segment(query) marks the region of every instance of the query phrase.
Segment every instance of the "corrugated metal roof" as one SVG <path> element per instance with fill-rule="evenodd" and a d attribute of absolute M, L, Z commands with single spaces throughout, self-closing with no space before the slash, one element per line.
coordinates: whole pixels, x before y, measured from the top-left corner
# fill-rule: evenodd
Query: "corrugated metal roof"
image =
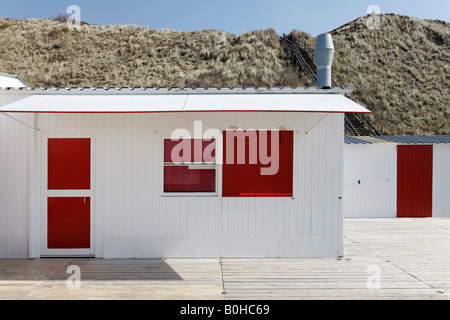
<path fill-rule="evenodd" d="M 344 144 L 373 144 L 373 143 L 368 141 L 351 136 L 345 136 L 344 142 L 346 143 Z"/>
<path fill-rule="evenodd" d="M 439 135 L 437 136 L 360 136 L 356 137 L 352 136 L 345 136 L 345 144 L 390 144 L 388 143 L 397 144 L 445 144 L 450 143 L 450 135 Z"/>
<path fill-rule="evenodd" d="M 135 95 L 142 94 L 148 95 L 153 94 L 155 95 L 160 94 L 166 95 L 171 94 L 256 94 L 349 94 L 356 88 L 352 87 L 337 87 L 329 89 L 319 89 L 315 87 L 229 87 L 189 88 L 191 87 L 181 88 L 173 87 L 169 88 L 165 87 L 61 87 L 55 88 L 41 87 L 34 87 L 32 88 L 1 88 L 7 91 L 25 91 L 34 94 L 49 94 L 53 95 L 60 94 L 80 94 L 84 95 L 91 94 L 95 95 L 114 94 L 122 95 L 127 94 Z"/>
<path fill-rule="evenodd" d="M 388 140 L 382 139 L 381 138 L 380 140 L 378 136 L 350 136 L 353 138 L 374 144 L 394 144 L 396 143 Z"/>
<path fill-rule="evenodd" d="M 450 143 L 450 135 L 438 135 L 434 136 L 379 136 L 376 138 L 382 139 L 400 144 L 446 144 Z"/>

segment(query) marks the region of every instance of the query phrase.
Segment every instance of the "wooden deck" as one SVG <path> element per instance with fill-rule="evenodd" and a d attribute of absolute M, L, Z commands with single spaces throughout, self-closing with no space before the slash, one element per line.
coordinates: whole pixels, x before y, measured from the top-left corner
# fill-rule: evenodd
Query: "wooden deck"
<path fill-rule="evenodd" d="M 224 284 L 228 299 L 420 299 L 450 299 L 450 219 L 346 219 L 344 225 L 344 257 L 340 259 L 267 259 L 263 261 L 256 259 L 224 259 L 223 264 Z M 379 282 L 375 282 L 375 272 L 379 272 Z"/>
<path fill-rule="evenodd" d="M 450 219 L 346 219 L 344 223 L 344 258 L 237 258 L 207 259 L 151 259 L 145 260 L 133 259 L 119 260 L 85 259 L 16 259 L 0 260 L 0 299 L 199 299 L 203 300 L 218 299 L 418 299 L 450 299 Z M 68 276 L 66 272 L 68 265 L 78 265 L 81 270 L 81 290 L 69 290 L 65 284 Z"/>

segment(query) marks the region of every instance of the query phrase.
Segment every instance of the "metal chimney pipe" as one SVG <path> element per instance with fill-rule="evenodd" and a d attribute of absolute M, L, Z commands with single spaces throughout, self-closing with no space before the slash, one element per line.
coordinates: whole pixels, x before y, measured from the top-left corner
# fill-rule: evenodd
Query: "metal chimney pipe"
<path fill-rule="evenodd" d="M 317 84 L 318 88 L 323 89 L 328 89 L 332 87 L 331 74 L 331 67 L 333 60 L 335 51 L 333 42 L 331 34 L 326 33 L 318 35 L 316 42 L 314 53 L 317 67 Z"/>

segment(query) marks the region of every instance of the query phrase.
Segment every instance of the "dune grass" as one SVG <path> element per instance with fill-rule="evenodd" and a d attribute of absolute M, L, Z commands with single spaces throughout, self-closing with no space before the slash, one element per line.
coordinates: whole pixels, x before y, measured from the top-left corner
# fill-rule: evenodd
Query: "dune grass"
<path fill-rule="evenodd" d="M 124 87 L 212 87 L 311 86 L 309 80 L 292 67 L 274 29 L 251 31 L 238 36 L 219 30 L 204 30 L 193 32 L 180 32 L 169 30 L 153 30 L 145 27 L 117 25 L 111 26 L 82 24 L 79 30 L 69 29 L 63 19 L 23 20 L 0 18 L 0 72 L 16 74 L 33 86 L 67 86 L 90 87 L 105 86 Z M 383 15 L 381 29 L 369 30 L 365 23 L 368 17 L 362 17 L 332 31 L 336 50 L 333 73 L 339 84 L 358 87 L 350 97 L 373 111 L 374 123 L 386 134 L 450 134 L 449 117 L 449 73 L 450 69 L 449 32 L 449 22 L 424 20 L 396 15 Z M 302 38 L 314 47 L 315 39 L 305 32 L 293 29 L 292 33 Z"/>
<path fill-rule="evenodd" d="M 26 20 L 0 19 L 0 68 L 2 72 L 17 74 L 34 86 L 153 86 L 157 87 L 214 86 L 302 86 L 306 82 L 291 66 L 285 55 L 274 30 L 265 30 L 255 31 L 236 36 L 223 31 L 205 30 L 194 32 L 177 32 L 169 30 L 153 30 L 148 28 L 135 26 L 122 26 L 82 25 L 80 30 L 69 30 L 64 22 L 54 19 Z"/>
<path fill-rule="evenodd" d="M 449 96 L 450 74 L 450 26 L 449 22 L 425 20 L 397 15 L 390 14 L 381 16 L 381 29 L 370 29 L 366 25 L 367 17 L 360 18 L 331 32 L 334 40 L 336 53 L 333 73 L 338 76 L 340 83 L 356 86 L 357 90 L 350 97 L 373 111 L 374 122 L 386 134 L 406 135 L 439 134 L 450 134 L 450 101 Z"/>

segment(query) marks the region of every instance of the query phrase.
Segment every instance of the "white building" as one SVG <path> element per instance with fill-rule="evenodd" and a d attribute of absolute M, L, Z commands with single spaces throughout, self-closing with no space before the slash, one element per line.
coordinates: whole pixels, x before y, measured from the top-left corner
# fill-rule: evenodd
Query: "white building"
<path fill-rule="evenodd" d="M 23 88 L 19 89 L 0 89 L 0 258 L 17 258 L 76 255 L 101 258 L 150 257 L 335 257 L 343 255 L 344 133 L 344 113 L 370 112 L 342 95 L 349 89 L 335 88 L 327 90 L 313 88 L 237 89 L 71 88 Z M 180 145 L 170 141 L 174 133 L 191 135 L 185 146 L 193 146 L 192 163 L 178 163 L 172 155 L 189 155 L 175 151 Z M 233 149 L 232 141 L 238 144 L 246 133 L 249 140 L 242 148 Z M 233 165 L 226 159 L 235 151 Z M 241 151 L 246 155 L 239 164 Z"/>
<path fill-rule="evenodd" d="M 344 216 L 350 218 L 384 218 L 407 217 L 450 217 L 450 136 L 383 136 L 381 137 L 346 137 L 344 151 Z"/>

